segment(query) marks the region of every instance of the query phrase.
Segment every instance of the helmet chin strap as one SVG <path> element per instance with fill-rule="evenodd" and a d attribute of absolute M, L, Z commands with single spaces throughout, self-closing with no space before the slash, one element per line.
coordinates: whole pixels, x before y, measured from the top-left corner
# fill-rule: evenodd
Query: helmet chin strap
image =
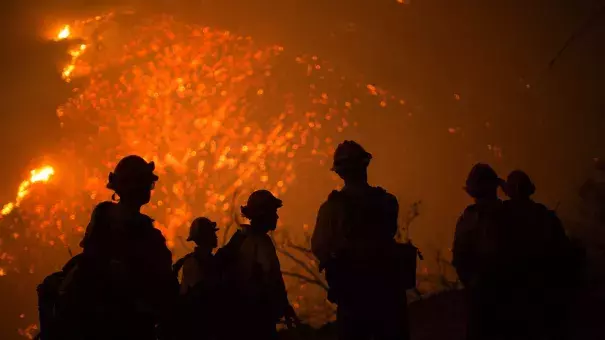
<path fill-rule="evenodd" d="M 108 178 L 108 182 L 106 186 L 106 188 L 107 188 L 111 190 L 115 190 L 115 185 L 114 180 L 115 182 L 115 176 L 113 172 L 110 172 Z"/>

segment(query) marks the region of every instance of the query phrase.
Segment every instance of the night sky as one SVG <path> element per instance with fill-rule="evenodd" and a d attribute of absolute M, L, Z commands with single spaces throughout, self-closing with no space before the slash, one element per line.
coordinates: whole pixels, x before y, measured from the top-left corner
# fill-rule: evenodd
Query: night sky
<path fill-rule="evenodd" d="M 332 62 L 343 74 L 358 74 L 405 99 L 407 104 L 398 112 L 381 113 L 372 108 L 358 117 L 359 129 L 346 137 L 354 137 L 375 156 L 370 172 L 372 183 L 383 186 L 396 194 L 402 206 L 416 200 L 423 200 L 422 214 L 411 235 L 425 248 L 444 249 L 450 244 L 456 217 L 469 201 L 462 189 L 466 175 L 473 163 L 480 161 L 492 163 L 502 177 L 515 168 L 527 170 L 538 186 L 537 198 L 553 208 L 559 202 L 563 213 L 573 216 L 578 188 L 585 179 L 592 176 L 593 159 L 605 156 L 605 16 L 586 29 L 566 50 L 551 68 L 549 63 L 570 36 L 580 28 L 605 2 L 588 0 L 457 0 L 413 0 L 408 5 L 386 0 L 365 0 L 267 1 L 262 7 L 240 0 L 186 2 L 155 2 L 152 9 L 148 4 L 143 10 L 172 12 L 183 19 L 253 36 L 257 41 L 280 43 L 293 53 L 314 53 Z M 63 57 L 63 47 L 41 42 L 39 24 L 44 17 L 68 17 L 111 7 L 114 3 L 75 1 L 22 1 L 22 7 L 3 3 L 0 101 L 3 105 L 0 120 L 0 140 L 2 155 L 0 200 L 11 200 L 19 183 L 30 168 L 30 161 L 55 149 L 62 136 L 54 110 L 67 96 L 69 89 L 60 78 L 57 67 Z M 309 207 L 296 216 L 312 221 L 319 205 L 332 188 L 309 193 Z"/>

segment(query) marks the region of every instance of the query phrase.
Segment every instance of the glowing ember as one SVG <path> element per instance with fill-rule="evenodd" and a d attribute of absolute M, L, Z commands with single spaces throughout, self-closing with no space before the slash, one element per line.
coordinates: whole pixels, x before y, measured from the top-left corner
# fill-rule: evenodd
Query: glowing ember
<path fill-rule="evenodd" d="M 29 339 L 34 339 L 36 338 L 36 334 L 38 331 L 38 326 L 35 324 L 31 324 L 24 329 L 19 329 L 18 332 L 21 336 L 26 338 Z"/>
<path fill-rule="evenodd" d="M 332 65 L 313 55 L 289 56 L 282 46 L 258 46 L 251 38 L 207 27 L 182 23 L 165 16 L 121 20 L 121 16 L 110 14 L 73 22 L 50 35 L 49 40 L 74 42 L 68 51 L 71 58 L 61 72 L 66 82 L 79 78 L 78 86 L 69 100 L 56 110 L 65 136 L 59 150 L 52 154 L 52 164 L 61 170 L 61 176 L 54 177 L 55 168 L 48 166 L 35 169 L 19 187 L 15 200 L 2 207 L 0 218 L 0 276 L 18 274 L 47 274 L 61 265 L 78 247 L 93 208 L 99 201 L 110 199 L 111 193 L 106 187 L 107 175 L 124 155 L 137 154 L 154 161 L 160 178 L 146 212 L 153 217 L 177 257 L 188 249 L 180 237 L 186 234 L 189 223 L 195 216 L 206 216 L 216 220 L 225 232 L 246 194 L 255 189 L 265 188 L 280 196 L 287 192 L 304 193 L 311 191 L 309 183 L 297 184 L 298 170 L 310 175 L 317 171 L 328 173 L 327 167 L 336 143 L 348 137 L 342 133 L 357 126 L 354 113 L 397 111 L 405 102 L 375 85 L 338 74 Z M 288 209 L 295 210 L 303 195 L 296 195 L 291 201 L 288 197 Z M 37 327 L 33 324 L 19 332 L 30 339 Z M 281 219 L 290 225 L 303 225 L 287 215 L 286 209 Z M 300 300 L 295 305 L 304 309 L 307 302 Z M 49 183 L 39 187 L 34 183 Z"/>
<path fill-rule="evenodd" d="M 90 210 L 97 202 L 109 199 L 112 194 L 105 188 L 107 176 L 122 156 L 135 153 L 155 162 L 160 179 L 147 209 L 177 255 L 184 250 L 178 243 L 194 216 L 205 215 L 224 225 L 232 221 L 230 211 L 243 202 L 233 202 L 234 195 L 263 187 L 281 196 L 294 186 L 298 168 L 326 165 L 341 132 L 358 125 L 350 114 L 362 103 L 382 110 L 406 103 L 376 86 L 343 77 L 335 72 L 333 66 L 315 56 L 288 56 L 281 46 L 257 46 L 251 38 L 196 25 L 180 23 L 167 16 L 148 18 L 136 25 L 120 23 L 111 14 L 77 22 L 65 27 L 53 39 L 82 39 L 70 49 L 71 60 L 62 72 L 66 82 L 81 76 L 82 84 L 57 112 L 67 137 L 60 151 L 53 155 L 53 164 L 66 164 L 61 169 L 69 169 L 54 186 L 32 193 L 32 183 L 49 181 L 55 171 L 50 167 L 39 168 L 20 186 L 16 200 L 4 206 L 2 216 L 9 215 L 17 206 L 19 218 L 0 218 L 0 230 L 7 231 L 0 244 L 0 264 L 15 271 L 18 262 L 22 272 L 31 271 L 29 263 L 20 263 L 19 255 L 23 248 L 70 246 L 75 250 L 90 216 Z"/>
<path fill-rule="evenodd" d="M 8 215 L 15 207 L 19 207 L 24 198 L 29 194 L 29 191 L 32 184 L 40 182 L 48 182 L 54 173 L 54 169 L 49 166 L 44 166 L 44 167 L 37 169 L 32 170 L 30 173 L 30 177 L 28 180 L 24 180 L 20 185 L 17 193 L 15 201 L 4 205 L 1 211 L 1 215 Z"/>

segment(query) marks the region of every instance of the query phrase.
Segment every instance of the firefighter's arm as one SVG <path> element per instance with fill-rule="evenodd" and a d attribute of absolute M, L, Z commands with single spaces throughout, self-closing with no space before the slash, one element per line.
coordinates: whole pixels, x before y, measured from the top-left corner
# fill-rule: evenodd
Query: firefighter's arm
<path fill-rule="evenodd" d="M 579 263 L 575 263 L 573 245 L 571 240 L 566 233 L 563 225 L 561 221 L 554 211 L 547 210 L 547 217 L 551 230 L 552 240 L 551 240 L 554 252 L 555 262 L 560 263 L 567 268 L 574 270 L 578 267 Z"/>
<path fill-rule="evenodd" d="M 267 242 L 263 242 L 262 247 L 263 251 L 258 253 L 265 259 L 261 262 L 267 263 L 267 266 L 263 265 L 263 270 L 265 270 L 269 282 L 267 282 L 271 292 L 273 293 L 277 300 L 282 316 L 286 313 L 289 305 L 285 283 L 283 277 L 279 260 L 274 246 L 270 239 L 267 238 Z"/>
<path fill-rule="evenodd" d="M 168 273 L 168 272 L 172 273 L 172 253 L 167 246 L 166 240 L 160 231 L 154 228 L 153 236 L 153 240 L 154 248 L 158 252 L 155 254 L 156 260 L 156 264 L 159 271 Z"/>
<path fill-rule="evenodd" d="M 85 231 L 84 236 L 79 245 L 81 248 L 85 248 L 90 242 L 91 237 L 93 234 L 93 232 L 98 233 L 97 229 L 102 225 L 102 220 L 106 219 L 110 209 L 114 204 L 110 202 L 101 202 L 94 208 L 91 214 L 91 218 L 89 222 Z"/>
<path fill-rule="evenodd" d="M 196 259 L 192 257 L 187 257 L 183 265 L 183 269 L 182 280 L 180 290 L 181 295 L 184 295 L 202 279 L 202 274 L 198 265 L 197 264 Z"/>
<path fill-rule="evenodd" d="M 474 249 L 470 235 L 471 230 L 469 230 L 468 222 L 463 214 L 458 220 L 456 226 L 452 250 L 453 256 L 452 264 L 455 268 L 460 280 L 466 285 L 471 283 L 473 275 L 472 274 L 474 270 L 473 262 L 475 254 L 473 250 Z"/>
<path fill-rule="evenodd" d="M 153 282 L 149 282 L 149 286 L 142 288 L 145 292 L 146 298 L 144 302 L 153 314 L 158 324 L 158 332 L 162 333 L 160 339 L 168 339 L 174 327 L 174 313 L 180 288 L 177 276 L 172 272 L 172 253 L 167 247 L 165 238 L 159 230 L 153 228 L 150 237 L 149 250 L 152 254 L 148 254 L 148 275 L 153 278 Z"/>
<path fill-rule="evenodd" d="M 94 227 L 94 221 L 92 217 L 91 220 L 88 224 L 85 231 L 83 238 L 79 244 L 80 247 L 82 248 L 86 248 L 86 246 L 90 239 L 90 236 Z M 94 217 L 94 213 L 93 211 L 93 215 Z"/>
<path fill-rule="evenodd" d="M 320 263 L 320 265 L 328 261 L 330 257 L 331 247 L 331 240 L 333 233 L 331 222 L 331 213 L 329 203 L 325 202 L 320 208 L 318 212 L 315 226 L 311 240 L 311 250 Z"/>
<path fill-rule="evenodd" d="M 154 228 L 152 234 L 152 248 L 155 254 L 149 254 L 153 259 L 152 265 L 154 273 L 160 282 L 162 282 L 163 289 L 167 289 L 166 293 L 177 295 L 179 290 L 179 284 L 178 279 L 174 274 L 172 270 L 172 253 L 167 246 L 166 240 L 160 231 Z"/>
<path fill-rule="evenodd" d="M 279 309 L 279 315 L 284 318 L 288 328 L 292 328 L 295 325 L 300 323 L 300 321 L 288 299 L 287 292 L 281 269 L 280 263 L 273 243 L 271 241 L 270 246 L 270 250 L 268 254 L 271 262 L 271 276 L 273 283 L 271 286 L 276 294 Z"/>
<path fill-rule="evenodd" d="M 565 247 L 570 247 L 571 243 L 566 233 L 561 221 L 554 211 L 548 210 L 547 213 L 547 218 L 549 219 L 549 223 L 551 227 L 551 231 L 553 235 L 554 240 L 557 245 Z"/>
<path fill-rule="evenodd" d="M 397 198 L 393 194 L 388 194 L 386 208 L 386 214 L 387 218 L 386 222 L 386 227 L 388 228 L 388 232 L 391 239 L 395 238 L 398 230 L 398 226 L 399 206 Z"/>

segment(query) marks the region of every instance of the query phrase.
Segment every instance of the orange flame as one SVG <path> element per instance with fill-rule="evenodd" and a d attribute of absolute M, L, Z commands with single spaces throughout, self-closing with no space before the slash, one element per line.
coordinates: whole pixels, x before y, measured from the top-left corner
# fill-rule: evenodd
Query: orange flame
<path fill-rule="evenodd" d="M 30 177 L 28 180 L 24 180 L 20 185 L 14 202 L 10 202 L 4 205 L 4 206 L 0 212 L 4 216 L 9 214 L 14 208 L 19 206 L 25 197 L 29 194 L 30 190 L 32 184 L 40 182 L 47 183 L 54 174 L 54 168 L 50 166 L 45 166 L 40 168 L 32 170 L 30 173 Z"/>
<path fill-rule="evenodd" d="M 69 25 L 65 25 L 59 32 L 57 35 L 55 40 L 64 40 L 70 37 L 71 35 L 71 29 Z"/>
<path fill-rule="evenodd" d="M 70 63 L 63 68 L 62 72 L 62 76 L 65 81 L 70 82 L 73 73 L 76 68 L 76 64 L 78 60 L 78 58 L 82 56 L 87 48 L 87 44 L 81 44 L 72 49 L 68 52 L 71 57 Z M 65 25 L 57 34 L 54 38 L 55 41 L 60 41 L 65 40 L 72 37 L 72 30 L 70 25 Z"/>
<path fill-rule="evenodd" d="M 94 46 L 105 37 L 114 37 L 112 29 L 106 28 L 93 37 L 90 33 L 100 20 L 111 22 L 112 15 L 91 19 L 75 21 L 49 35 L 54 40 L 81 38 L 85 44 L 74 43 L 68 51 L 71 57 L 62 70 L 65 81 L 88 74 L 92 75 L 74 95 L 56 111 L 62 122 L 74 128 L 82 124 L 98 126 L 99 132 L 76 142 L 102 158 L 101 162 L 93 160 L 68 145 L 60 153 L 81 163 L 82 178 L 76 179 L 92 204 L 100 199 L 105 186 L 100 175 L 113 168 L 120 155 L 136 153 L 159 164 L 156 170 L 162 178 L 147 209 L 157 218 L 156 225 L 164 234 L 170 247 L 176 248 L 176 240 L 195 214 L 203 213 L 227 224 L 233 222 L 226 213 L 238 204 L 229 200 L 260 186 L 281 195 L 291 188 L 297 177 L 295 166 L 298 162 L 317 162 L 321 167 L 333 151 L 333 140 L 326 133 L 341 133 L 358 123 L 348 117 L 361 102 L 362 95 L 384 108 L 394 100 L 402 105 L 406 102 L 390 96 L 379 87 L 360 80 L 354 83 L 338 75 L 330 64 L 314 56 L 302 55 L 276 69 L 272 63 L 289 60 L 281 46 L 258 46 L 252 39 L 205 27 L 185 25 L 168 16 L 153 17 L 148 25 L 136 26 L 133 33 L 107 43 L 118 48 L 99 49 Z M 78 195 L 53 201 L 32 195 L 28 197 L 39 221 L 29 223 L 39 225 L 42 242 L 63 241 L 66 230 L 83 233 L 82 225 L 90 217 Z M 282 71 L 300 69 L 301 94 L 284 93 L 279 87 Z M 283 108 L 268 117 L 271 123 L 267 128 L 261 120 L 264 103 L 275 100 Z M 29 192 L 27 185 L 20 189 L 17 200 L 6 205 L 0 212 L 5 215 L 11 212 Z M 335 89 L 344 84 L 356 87 L 343 99 Z M 117 79 L 102 75 L 110 67 L 120 75 Z M 331 86 L 319 89 L 315 82 L 320 81 Z M 215 53 L 227 47 L 228 53 Z M 175 48 L 162 48 L 177 43 Z"/>

